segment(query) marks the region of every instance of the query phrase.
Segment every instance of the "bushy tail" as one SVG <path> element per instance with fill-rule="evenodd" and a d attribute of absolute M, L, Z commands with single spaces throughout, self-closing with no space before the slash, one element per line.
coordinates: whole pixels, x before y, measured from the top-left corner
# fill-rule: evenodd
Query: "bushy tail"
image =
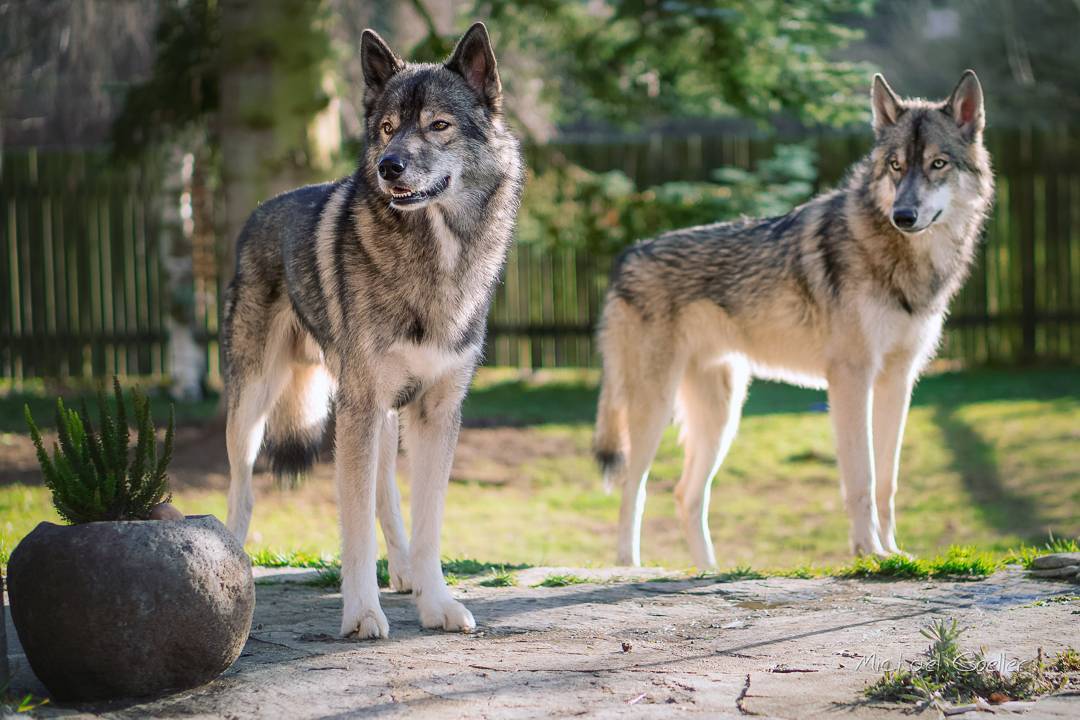
<path fill-rule="evenodd" d="M 289 381 L 268 418 L 265 436 L 265 450 L 272 471 L 279 481 L 294 484 L 311 469 L 318 456 L 331 406 L 333 383 L 323 366 L 317 364 L 293 362 Z"/>
<path fill-rule="evenodd" d="M 621 359 L 622 349 L 619 345 L 617 329 L 611 326 L 617 320 L 609 302 L 606 308 L 599 335 L 599 343 L 603 360 L 603 368 L 593 447 L 595 457 L 602 471 L 605 492 L 611 492 L 616 484 L 621 470 L 626 461 L 629 450 L 629 440 L 627 422 L 627 399 Z"/>

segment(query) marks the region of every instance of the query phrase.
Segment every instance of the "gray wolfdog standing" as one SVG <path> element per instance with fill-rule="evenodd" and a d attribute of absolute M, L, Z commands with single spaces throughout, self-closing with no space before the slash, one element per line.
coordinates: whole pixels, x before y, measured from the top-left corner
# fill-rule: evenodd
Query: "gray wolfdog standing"
<path fill-rule="evenodd" d="M 779 379 L 807 386 L 827 387 L 845 503 L 851 522 L 851 545 L 856 554 L 896 554 L 894 502 L 901 440 L 913 384 L 937 346 L 948 304 L 968 271 L 994 191 L 990 161 L 982 141 L 984 118 L 982 89 L 974 73 L 967 70 L 947 101 L 902 100 L 876 75 L 871 92 L 875 141 L 871 154 L 855 166 L 840 189 L 821 195 L 781 217 L 709 225 L 673 232 L 629 248 L 616 262 L 599 335 L 604 367 L 594 447 L 609 486 L 619 484 L 623 492 L 618 532 L 618 561 L 638 565 L 647 472 L 674 406 L 681 424 L 686 458 L 675 492 L 678 512 L 695 563 L 703 568 L 716 566 L 708 525 L 709 486 L 734 437 L 751 376 Z"/>
<path fill-rule="evenodd" d="M 251 471 L 264 440 L 273 470 L 293 474 L 311 466 L 333 400 L 336 420 L 335 459 L 342 538 L 343 633 L 365 638 L 387 637 L 389 625 L 380 607 L 376 575 L 376 514 L 386 539 L 392 586 L 414 594 L 423 626 L 468 632 L 476 626 L 472 614 L 449 594 L 441 571 L 439 546 L 444 499 L 460 422 L 460 406 L 482 351 L 487 310 L 510 245 L 525 175 L 518 145 L 501 114 L 501 85 L 486 28 L 477 22 L 462 38 L 445 65 L 405 63 L 370 29 L 362 35 L 361 58 L 365 80 L 366 144 L 356 173 L 338 182 L 301 188 L 270 200 L 255 210 L 238 239 L 236 276 L 229 290 L 224 325 L 228 422 L 227 443 L 231 470 L 228 527 L 243 542 L 253 510 Z M 410 460 L 413 511 L 411 543 L 405 537 L 395 476 L 399 415 Z"/>

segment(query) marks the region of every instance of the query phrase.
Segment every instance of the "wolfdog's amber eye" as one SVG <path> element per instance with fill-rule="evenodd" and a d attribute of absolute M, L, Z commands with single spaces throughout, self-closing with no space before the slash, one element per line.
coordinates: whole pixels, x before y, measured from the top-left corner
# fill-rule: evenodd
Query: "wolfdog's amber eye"
<path fill-rule="evenodd" d="M 938 170 L 943 168 L 947 165 L 947 161 L 941 158 L 936 158 L 931 164 L 932 169 Z"/>
<path fill-rule="evenodd" d="M 391 123 L 387 122 L 384 122 L 381 127 L 382 131 L 387 135 L 391 135 L 393 131 L 393 127 Z"/>
<path fill-rule="evenodd" d="M 900 172 L 902 168 L 899 162 L 894 158 L 889 159 L 889 166 L 893 171 Z"/>
<path fill-rule="evenodd" d="M 447 129 L 451 125 L 447 122 L 442 120 L 437 120 L 431 124 L 430 128 L 435 131 L 442 131 Z"/>

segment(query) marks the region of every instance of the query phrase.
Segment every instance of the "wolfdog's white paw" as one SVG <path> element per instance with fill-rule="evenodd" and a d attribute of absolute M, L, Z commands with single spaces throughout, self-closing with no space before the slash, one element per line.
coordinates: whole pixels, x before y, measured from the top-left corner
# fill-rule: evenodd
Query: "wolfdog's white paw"
<path fill-rule="evenodd" d="M 852 538 L 852 547 L 853 551 L 856 556 L 874 556 L 882 558 L 887 557 L 891 554 L 884 549 L 876 536 L 869 536 L 865 538 Z"/>
<path fill-rule="evenodd" d="M 388 637 L 389 627 L 387 619 L 381 608 L 377 607 L 362 608 L 353 612 L 346 610 L 343 614 L 341 633 L 343 637 L 355 635 L 358 640 L 376 639 L 384 639 Z"/>
<path fill-rule="evenodd" d="M 476 628 L 476 622 L 470 611 L 461 603 L 455 600 L 448 595 L 441 595 L 428 600 L 422 596 L 417 599 L 417 604 L 420 615 L 422 626 L 431 629 L 442 629 L 446 631 L 470 633 Z"/>
<path fill-rule="evenodd" d="M 391 590 L 398 593 L 409 593 L 412 589 L 411 570 L 407 561 L 395 561 L 391 558 L 388 563 L 388 570 L 390 586 Z"/>
<path fill-rule="evenodd" d="M 910 559 L 914 557 L 911 554 L 901 550 L 893 537 L 887 537 L 882 540 L 881 544 L 886 554 L 894 556 L 901 556 Z"/>

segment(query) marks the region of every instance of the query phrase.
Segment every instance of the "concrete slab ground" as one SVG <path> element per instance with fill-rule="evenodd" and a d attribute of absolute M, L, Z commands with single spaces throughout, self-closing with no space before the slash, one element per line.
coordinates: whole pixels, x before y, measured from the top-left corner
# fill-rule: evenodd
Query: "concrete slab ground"
<path fill-rule="evenodd" d="M 454 588 L 478 618 L 478 632 L 467 636 L 420 630 L 411 597 L 384 593 L 381 600 L 392 627 L 389 641 L 365 642 L 337 638 L 341 595 L 297 582 L 306 575 L 274 572 L 260 580 L 254 625 L 242 657 L 222 677 L 203 687 L 152 700 L 78 706 L 46 705 L 36 713 L 48 717 L 394 718 L 522 718 L 555 717 L 616 718 L 728 717 L 827 718 L 911 717 L 907 708 L 862 701 L 862 688 L 880 676 L 883 665 L 916 656 L 927 644 L 918 631 L 936 618 L 955 618 L 967 629 L 961 644 L 1019 660 L 1080 645 L 1080 601 L 1059 598 L 1078 594 L 1076 584 L 1033 580 L 1014 570 L 977 582 L 766 579 L 719 583 L 708 580 L 656 581 L 660 571 L 558 569 L 596 581 L 559 588 L 530 587 L 554 570 L 533 569 L 519 575 L 519 587 L 485 588 L 470 580 Z M 1080 718 L 1080 687 L 1073 687 L 1018 709 L 1024 718 Z M 15 691 L 43 693 L 17 646 L 10 649 Z"/>

